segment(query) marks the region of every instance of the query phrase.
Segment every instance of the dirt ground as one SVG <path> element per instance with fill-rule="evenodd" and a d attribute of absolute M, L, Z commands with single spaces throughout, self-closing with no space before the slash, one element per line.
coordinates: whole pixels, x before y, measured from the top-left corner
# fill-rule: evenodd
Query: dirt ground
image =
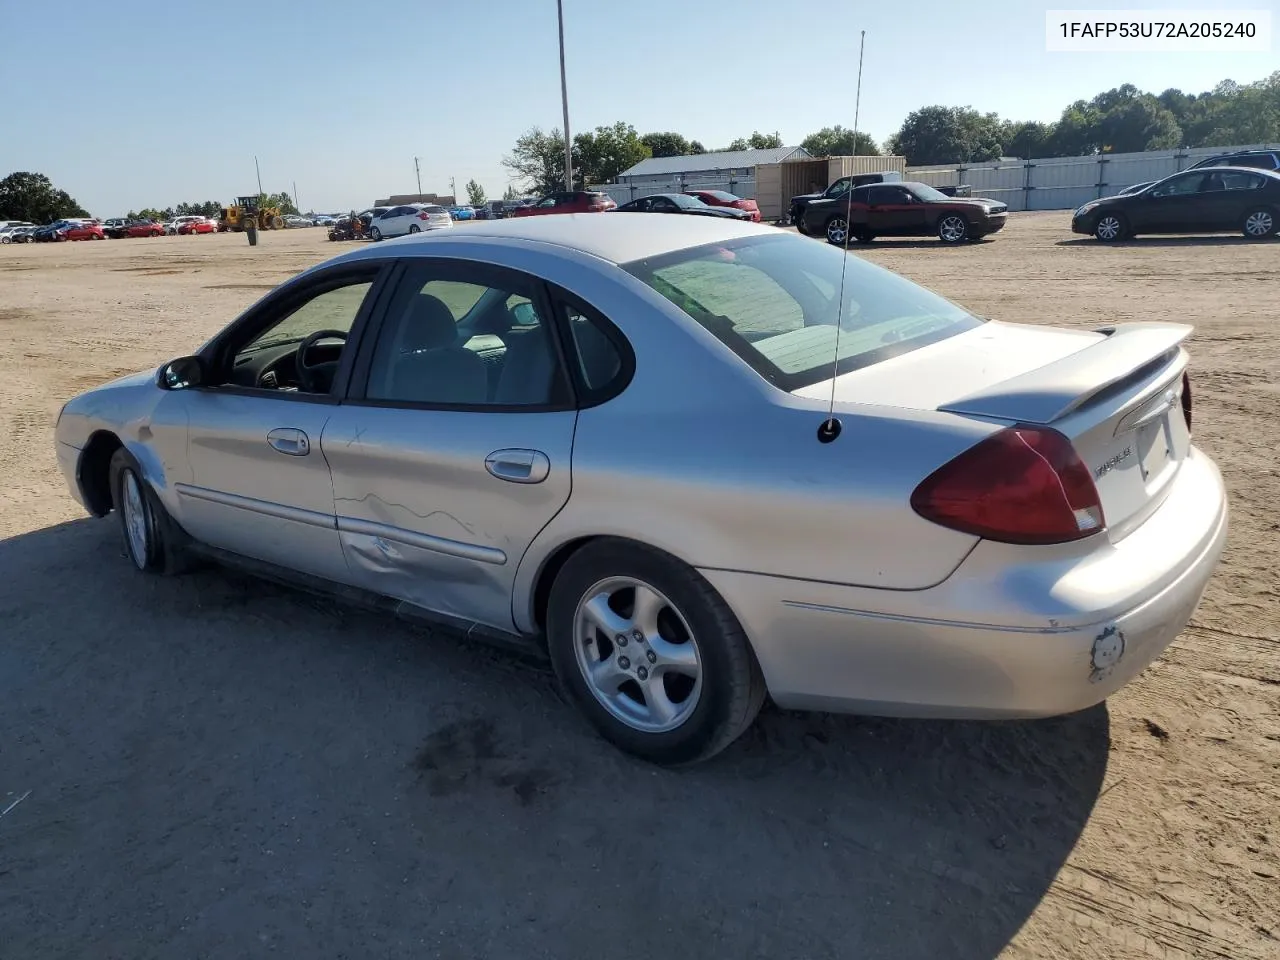
<path fill-rule="evenodd" d="M 1226 556 L 1192 625 L 1159 662 L 1102 708 L 1037 723 L 934 723 L 792 714 L 769 709 L 741 742 L 707 766 L 674 773 L 641 766 L 597 740 L 557 696 L 543 667 L 227 572 L 203 571 L 173 580 L 139 577 L 123 558 L 114 521 L 85 520 L 54 467 L 51 426 L 63 400 L 102 381 L 189 352 L 277 282 L 342 250 L 318 229 L 264 235 L 255 249 L 239 234 L 0 248 L 0 719 L 0 957 L 459 957 L 940 958 L 1280 958 L 1280 467 L 1277 456 L 1280 355 L 1280 245 L 1231 238 L 1146 240 L 1109 247 L 1071 236 L 1065 213 L 1015 215 L 1005 232 L 984 244 L 944 250 L 936 241 L 877 241 L 865 254 L 988 316 L 1015 321 L 1093 325 L 1130 319 L 1190 322 L 1196 439 L 1221 465 L 1231 491 L 1232 530 Z"/>

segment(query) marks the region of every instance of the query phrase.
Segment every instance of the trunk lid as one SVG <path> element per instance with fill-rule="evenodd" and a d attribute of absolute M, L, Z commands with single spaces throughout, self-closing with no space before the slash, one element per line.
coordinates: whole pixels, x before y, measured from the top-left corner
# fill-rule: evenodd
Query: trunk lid
<path fill-rule="evenodd" d="M 1189 359 L 1181 344 L 1192 331 L 1189 325 L 1169 323 L 1128 323 L 1092 332 L 989 322 L 974 330 L 843 376 L 836 381 L 836 402 L 877 404 L 948 413 L 1003 424 L 1047 425 L 1067 436 L 1090 471 L 1101 500 L 1109 536 L 1116 541 L 1141 524 L 1161 503 L 1190 447 L 1190 431 L 1182 409 L 1183 376 Z M 826 400 L 831 392 L 831 380 L 796 391 L 797 395 Z"/>

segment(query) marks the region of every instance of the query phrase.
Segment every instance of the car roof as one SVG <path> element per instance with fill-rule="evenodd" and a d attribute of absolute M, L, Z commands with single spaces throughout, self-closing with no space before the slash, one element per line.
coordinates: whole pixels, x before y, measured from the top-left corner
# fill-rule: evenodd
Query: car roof
<path fill-rule="evenodd" d="M 653 216 L 624 216 L 607 213 L 583 213 L 472 222 L 451 232 L 453 241 L 467 239 L 534 242 L 561 246 L 619 264 L 705 244 L 751 235 L 781 235 L 776 228 L 723 218 Z M 418 255 L 426 245 L 439 241 L 429 232 L 378 244 L 378 248 L 400 255 Z"/>

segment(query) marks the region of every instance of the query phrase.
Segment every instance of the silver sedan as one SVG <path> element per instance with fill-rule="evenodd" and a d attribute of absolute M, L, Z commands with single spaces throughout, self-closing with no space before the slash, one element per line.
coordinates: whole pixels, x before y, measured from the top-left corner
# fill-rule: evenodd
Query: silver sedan
<path fill-rule="evenodd" d="M 266 296 L 195 353 L 72 398 L 58 416 L 56 451 L 73 493 L 93 516 L 117 513 L 128 554 L 141 572 L 174 573 L 199 557 L 239 564 L 468 632 L 544 648 L 565 690 L 605 738 L 650 761 L 685 764 L 721 751 L 750 724 L 767 694 L 783 707 L 929 717 L 1039 717 L 1098 704 L 1144 670 L 1186 625 L 1218 561 L 1228 528 L 1224 487 L 1214 463 L 1192 444 L 1186 325 L 1126 323 L 1097 331 L 989 321 L 841 249 L 766 227 L 707 218 L 583 215 L 491 221 L 360 248 L 306 271 Z"/>

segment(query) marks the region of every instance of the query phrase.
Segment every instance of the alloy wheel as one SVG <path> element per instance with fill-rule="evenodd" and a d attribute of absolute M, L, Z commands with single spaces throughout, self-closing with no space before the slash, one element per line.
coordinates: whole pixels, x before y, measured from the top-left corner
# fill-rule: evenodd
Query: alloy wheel
<path fill-rule="evenodd" d="M 826 234 L 827 238 L 830 243 L 843 245 L 848 240 L 848 226 L 847 222 L 844 218 L 836 217 L 827 222 Z"/>
<path fill-rule="evenodd" d="M 1271 235 L 1276 229 L 1275 220 L 1269 211 L 1261 210 L 1252 213 L 1246 218 L 1244 226 L 1245 233 L 1250 237 L 1263 238 Z"/>
<path fill-rule="evenodd" d="M 1109 241 L 1118 239 L 1122 231 L 1122 227 L 1118 218 L 1114 216 L 1105 216 L 1098 221 L 1095 230 L 1095 234 L 1099 240 Z"/>
<path fill-rule="evenodd" d="M 619 576 L 599 581 L 586 591 L 576 607 L 573 626 L 576 661 L 589 690 L 610 715 L 633 729 L 647 733 L 663 733 L 680 727 L 694 712 L 702 694 L 702 660 L 697 642 L 686 619 L 667 596 L 639 579 Z"/>
<path fill-rule="evenodd" d="M 963 240 L 967 232 L 967 223 L 963 218 L 957 215 L 949 215 L 943 219 L 939 225 L 939 236 L 944 242 L 953 243 Z"/>
<path fill-rule="evenodd" d="M 121 479 L 123 498 L 122 509 L 125 529 L 129 544 L 131 557 L 139 570 L 145 570 L 149 554 L 150 540 L 150 517 L 139 480 L 133 470 L 125 470 Z"/>

